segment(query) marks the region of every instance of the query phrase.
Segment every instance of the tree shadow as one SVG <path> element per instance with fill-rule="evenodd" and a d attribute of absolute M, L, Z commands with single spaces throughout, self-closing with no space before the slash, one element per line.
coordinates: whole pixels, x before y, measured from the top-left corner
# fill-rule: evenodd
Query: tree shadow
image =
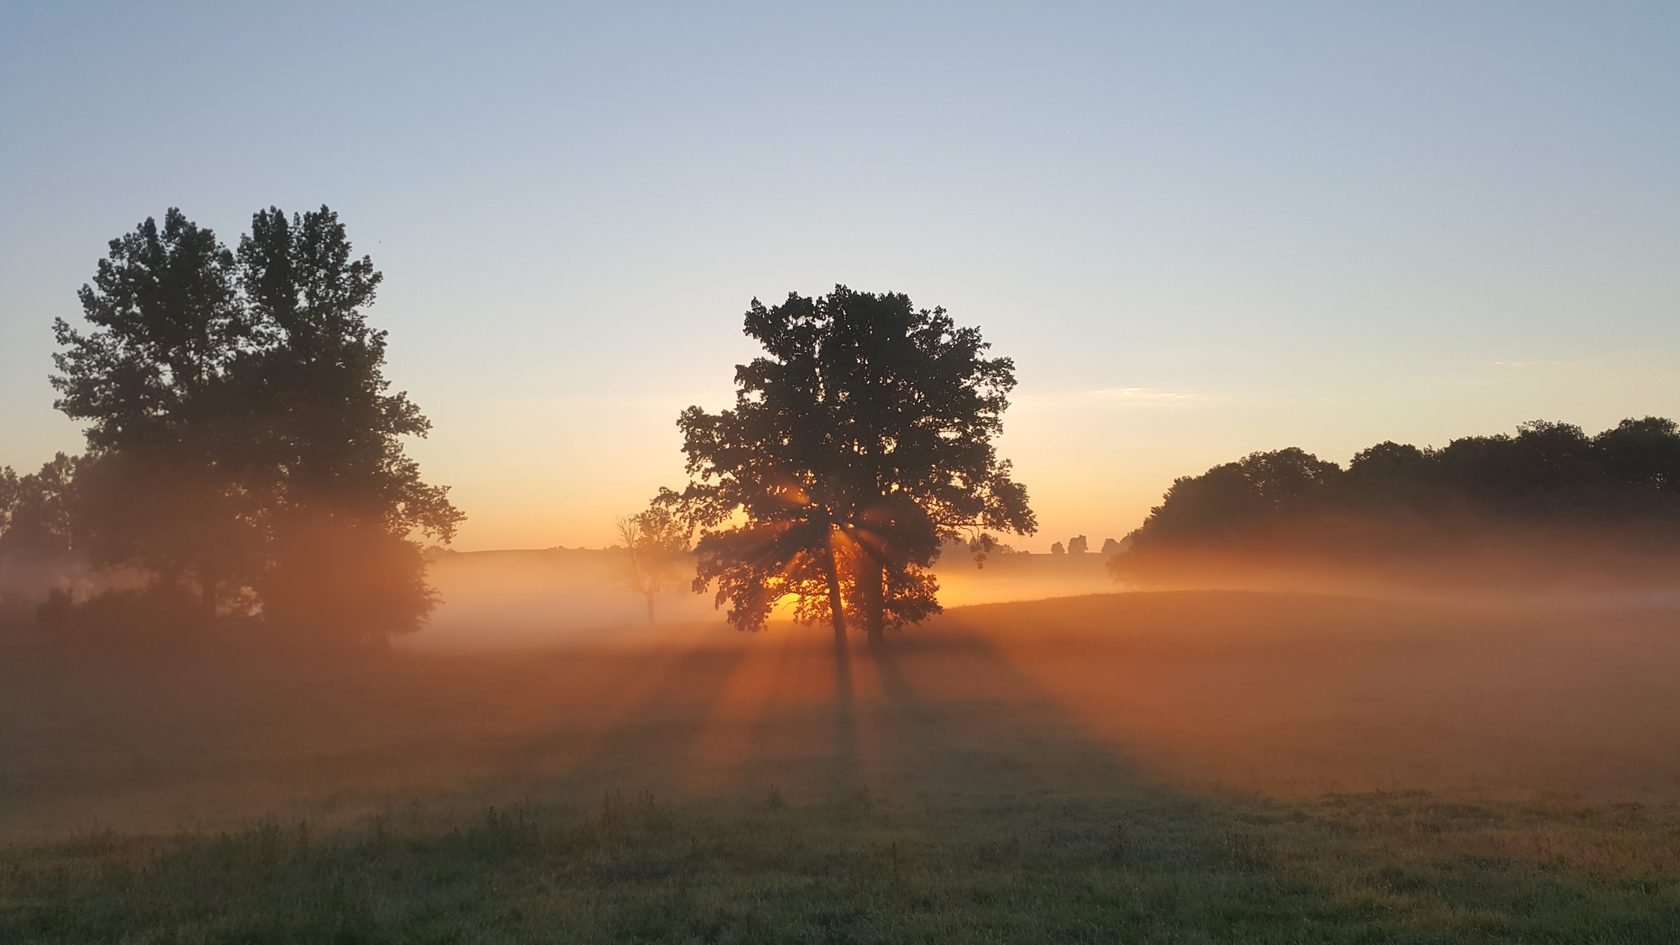
<path fill-rule="evenodd" d="M 453 894 L 473 921 L 520 909 L 510 928 L 528 932 L 550 918 L 628 922 L 590 940 L 789 940 L 862 941 L 916 940 L 1337 942 L 1580 939 L 1659 941 L 1662 916 L 1622 916 L 1589 928 L 1582 919 L 1558 934 L 1559 911 L 1525 919 L 1521 895 L 1571 902 L 1565 882 L 1542 876 L 1511 885 L 1497 862 L 1455 863 L 1442 875 L 1373 855 L 1359 800 L 1333 817 L 1308 805 L 1177 789 L 1129 757 L 1041 666 L 1006 640 L 953 619 L 898 638 L 883 652 L 833 651 L 824 640 L 788 634 L 631 651 L 572 669 L 570 692 L 537 692 L 509 704 L 516 713 L 591 712 L 587 727 L 497 740 L 442 818 L 378 816 L 319 849 L 301 826 L 277 840 L 273 825 L 159 850 L 107 838 L 86 860 L 87 876 L 38 894 L 38 903 L 98 905 L 113 917 L 143 901 L 181 899 L 217 916 L 244 902 L 226 877 L 258 883 L 272 870 L 289 879 L 297 902 L 315 902 L 329 877 L 349 885 L 363 904 L 407 895 L 416 928 Z M 81 854 L 62 845 L 42 855 L 45 866 L 0 870 L 0 895 L 9 877 L 32 879 Z M 721 769 L 725 797 L 696 792 L 690 780 L 697 757 Z M 340 921 L 342 910 L 323 900 L 319 921 Z M 162 927 L 185 920 L 160 912 L 146 921 Z M 743 744 L 743 754 L 712 754 L 717 744 Z M 80 941 L 121 938 L 82 927 Z M 1393 818 L 1415 817 L 1415 808 L 1398 805 Z M 559 678 L 542 669 L 517 678 Z M 486 692 L 482 681 L 457 696 Z"/>
<path fill-rule="evenodd" d="M 947 623 L 922 639 L 898 639 L 867 664 L 881 686 L 877 727 L 902 776 L 883 791 L 903 795 L 902 805 L 919 811 L 976 861 L 1022 872 L 1053 872 L 1090 885 L 1090 895 L 1112 897 L 1176 925 L 1171 940 L 1202 934 L 1215 941 L 1275 941 L 1281 928 L 1302 925 L 1391 941 L 1401 928 L 1289 866 L 1274 851 L 1276 828 L 1294 816 L 1282 805 L 1254 797 L 1202 796 L 1185 792 L 1151 775 L 1093 732 L 984 637 Z M 1096 922 L 1111 921 L 1114 936 L 1136 934 L 1132 919 L 1098 909 Z"/>
<path fill-rule="evenodd" d="M 742 665 L 748 651 L 741 645 L 701 643 L 663 649 L 651 648 L 621 654 L 619 658 L 641 665 L 614 677 L 590 697 L 587 716 L 543 732 L 511 738 L 501 745 L 497 757 L 477 778 L 483 789 L 505 790 L 509 782 L 528 785 L 532 793 L 541 794 L 556 786 L 670 792 L 679 787 L 686 760 L 683 748 L 701 739 L 732 674 Z M 560 693 L 554 706 L 560 711 L 565 699 L 576 695 Z"/>
<path fill-rule="evenodd" d="M 830 755 L 830 781 L 844 791 L 855 789 L 858 776 L 863 763 L 859 743 L 856 695 L 854 689 L 852 655 L 848 647 L 840 643 L 833 645 L 834 665 L 834 684 L 833 731 Z"/>

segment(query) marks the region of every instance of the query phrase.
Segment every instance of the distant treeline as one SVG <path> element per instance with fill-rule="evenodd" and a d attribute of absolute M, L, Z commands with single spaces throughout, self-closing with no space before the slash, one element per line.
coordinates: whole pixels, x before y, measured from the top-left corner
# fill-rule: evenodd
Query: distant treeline
<path fill-rule="evenodd" d="M 1514 434 L 1463 437 L 1437 449 L 1385 441 L 1357 453 L 1345 469 L 1297 448 L 1257 453 L 1175 481 L 1161 502 L 1130 537 L 1130 549 L 1113 560 L 1112 567 L 1121 576 L 1185 551 L 1352 560 L 1437 554 L 1497 535 L 1614 545 L 1621 552 L 1672 552 L 1680 538 L 1680 429 L 1671 418 L 1629 419 L 1591 437 L 1572 423 L 1536 421 L 1521 425 Z"/>

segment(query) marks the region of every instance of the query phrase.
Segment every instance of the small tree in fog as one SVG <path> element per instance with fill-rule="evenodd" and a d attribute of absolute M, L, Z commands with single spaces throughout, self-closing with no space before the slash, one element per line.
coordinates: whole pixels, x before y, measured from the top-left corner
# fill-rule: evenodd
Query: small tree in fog
<path fill-rule="evenodd" d="M 1122 549 L 1122 543 L 1111 537 L 1105 539 L 1101 550 L 1101 554 L 1106 557 L 1119 553 Z"/>
<path fill-rule="evenodd" d="M 1089 550 L 1087 536 L 1083 535 L 1079 535 L 1070 539 L 1068 545 L 1067 550 L 1069 554 L 1078 555 L 1086 554 Z"/>
<path fill-rule="evenodd" d="M 692 527 L 674 511 L 673 502 L 656 500 L 649 508 L 637 514 L 621 518 L 616 523 L 620 540 L 618 578 L 624 588 L 644 598 L 647 624 L 652 625 L 656 622 L 655 601 L 662 592 L 687 586 L 692 579 L 691 546 Z M 662 498 L 672 494 L 664 492 Z"/>
<path fill-rule="evenodd" d="M 1050 553 L 1052 555 L 1060 556 L 1065 554 L 1066 550 L 1062 542 L 1057 541 L 1051 546 Z"/>

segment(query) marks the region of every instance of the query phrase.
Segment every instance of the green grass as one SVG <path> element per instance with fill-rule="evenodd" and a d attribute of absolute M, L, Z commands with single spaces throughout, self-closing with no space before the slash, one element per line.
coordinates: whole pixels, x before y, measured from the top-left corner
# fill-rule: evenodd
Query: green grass
<path fill-rule="evenodd" d="M 30 831 L 29 812 L 60 809 L 18 778 L 0 782 L 17 815 L 0 856 L 0 942 L 266 943 L 271 942 L 1531 942 L 1672 943 L 1680 939 L 1680 794 L 1638 802 L 1548 793 L 1543 784 L 1502 791 L 1415 788 L 1281 796 L 1235 784 L 1190 786 L 1161 775 L 984 644 L 957 633 L 836 672 L 822 648 L 725 642 L 671 657 L 628 698 L 633 655 L 582 654 L 481 664 L 470 684 L 427 663 L 338 676 L 320 716 L 358 725 L 346 706 L 389 706 L 401 690 L 403 710 L 293 749 L 254 777 L 293 776 L 278 794 L 237 787 L 237 769 L 204 763 L 198 754 L 249 742 L 260 712 L 228 720 L 181 712 L 184 696 L 151 694 L 136 718 L 94 720 L 122 736 L 156 734 L 160 768 L 136 776 L 125 749 L 30 746 L 21 770 L 53 773 L 91 809 L 135 814 L 135 823 Z M 140 816 L 156 792 L 203 791 L 206 780 L 223 786 L 222 804 L 189 829 L 149 829 Z M 317 715 L 276 707 L 303 690 L 282 681 L 244 684 L 253 708 L 319 723 Z M 574 685 L 601 677 L 609 683 L 510 704 L 511 680 Z M 476 706 L 483 714 L 444 736 L 439 722 Z M 536 715 L 518 725 L 493 719 L 495 706 Z M 436 769 L 411 767 L 413 753 L 444 757 Z M 365 740 L 383 732 L 387 750 L 369 755 Z M 402 763 L 402 777 L 379 782 L 380 768 Z"/>

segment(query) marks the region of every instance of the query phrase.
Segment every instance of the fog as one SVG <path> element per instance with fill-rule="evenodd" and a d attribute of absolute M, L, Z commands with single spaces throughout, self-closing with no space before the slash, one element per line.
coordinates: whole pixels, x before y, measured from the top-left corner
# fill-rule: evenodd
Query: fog
<path fill-rule="evenodd" d="M 1346 539 L 1361 527 L 1357 520 L 1344 520 L 1329 532 L 1322 528 L 1281 536 L 1232 538 L 1210 547 L 1165 547 L 1121 556 L 1112 569 L 1122 588 L 1161 590 L 1223 589 L 1335 594 L 1387 599 L 1476 603 L 1493 606 L 1584 608 L 1671 608 L 1680 605 L 1680 553 L 1665 541 L 1633 540 L 1623 532 L 1582 528 L 1471 528 L 1409 537 L 1405 543 L 1381 541 L 1391 536 L 1376 529 L 1361 543 Z"/>
<path fill-rule="evenodd" d="M 618 565 L 620 553 L 613 549 L 561 549 L 434 554 L 430 559 L 427 575 L 442 600 L 426 628 L 400 642 L 406 647 L 449 650 L 567 645 L 589 642 L 622 642 L 645 635 L 644 601 L 623 586 Z M 944 607 L 1115 591 L 1117 587 L 1102 555 L 993 554 L 979 567 L 969 555 L 947 555 L 936 566 Z M 655 604 L 659 623 L 716 624 L 715 632 L 728 632 L 710 594 L 676 590 L 660 594 Z M 791 602 L 779 612 L 791 617 Z"/>
<path fill-rule="evenodd" d="M 1585 610 L 1630 608 L 1663 612 L 1680 608 L 1680 558 L 1630 549 L 1599 533 L 1550 530 L 1525 533 L 1484 531 L 1462 534 L 1424 553 L 1322 554 L 1305 543 L 1231 546 L 1215 550 L 1171 550 L 1111 557 L 1098 554 L 992 554 L 978 568 L 970 555 L 946 554 L 935 567 L 945 608 L 1095 594 L 1172 590 L 1258 591 L 1357 597 L 1386 601 L 1440 602 L 1496 608 Z M 643 600 L 622 586 L 615 549 L 551 549 L 435 554 L 427 572 L 442 601 L 427 626 L 398 645 L 421 650 L 501 649 L 634 642 L 648 636 Z M 708 632 L 728 633 L 711 594 L 672 589 L 656 598 L 659 624 L 714 625 Z M 791 618 L 791 602 L 778 615 Z"/>
<path fill-rule="evenodd" d="M 926 758 L 950 750 L 951 731 L 984 747 L 996 740 L 1047 785 L 1109 766 L 1186 793 L 1257 792 L 1278 797 L 1424 790 L 1459 797 L 1576 798 L 1620 802 L 1659 800 L 1680 778 L 1680 691 L 1671 678 L 1680 656 L 1680 603 L 1669 588 L 1573 589 L 1570 607 L 1548 594 L 1410 588 L 1341 588 L 1116 592 L 1100 557 L 1026 556 L 941 575 L 951 593 L 948 613 L 892 637 L 887 652 L 835 655 L 829 630 L 776 621 L 762 634 L 732 632 L 699 594 L 660 600 L 661 625 L 643 626 L 639 601 L 613 587 L 606 553 L 552 551 L 443 555 L 431 573 L 446 599 L 433 624 L 387 653 L 322 660 L 207 649 L 189 654 L 18 652 L 0 670 L 0 834 L 25 837 L 109 827 L 164 831 L 297 816 L 328 824 L 407 804 L 430 810 L 622 789 L 681 798 L 776 790 L 796 799 L 822 797 L 840 780 L 911 791 Z M 980 753 L 946 758 L 981 782 L 994 776 Z M 1087 593 L 1036 601 L 997 602 L 1004 597 Z M 1229 568 L 1203 575 L 1211 586 L 1240 572 Z"/>

